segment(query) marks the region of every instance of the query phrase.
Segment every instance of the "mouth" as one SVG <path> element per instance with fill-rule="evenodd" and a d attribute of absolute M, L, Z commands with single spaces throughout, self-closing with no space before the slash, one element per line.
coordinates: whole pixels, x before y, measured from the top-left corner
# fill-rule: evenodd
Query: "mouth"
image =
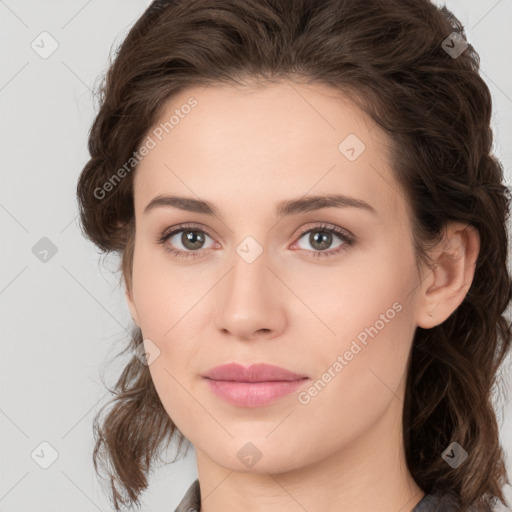
<path fill-rule="evenodd" d="M 231 405 L 242 407 L 253 407 L 264 406 L 292 393 L 310 379 L 306 376 L 275 365 L 261 363 L 251 365 L 247 367 L 237 363 L 230 363 L 215 367 L 202 376 L 205 380 L 209 388 L 215 395 Z"/>
<path fill-rule="evenodd" d="M 306 377 L 301 379 L 281 381 L 277 380 L 269 381 L 255 381 L 249 382 L 239 381 L 217 380 L 205 378 L 210 390 L 218 397 L 231 405 L 242 407 L 257 407 L 267 405 L 274 402 L 283 397 L 289 395 L 310 379 Z"/>
<path fill-rule="evenodd" d="M 212 368 L 210 371 L 203 375 L 203 377 L 219 381 L 230 381 L 250 383 L 265 382 L 272 382 L 279 381 L 283 382 L 290 381 L 294 381 L 307 378 L 307 375 L 299 374 L 275 365 L 260 363 L 245 367 L 237 363 L 230 363 Z"/>

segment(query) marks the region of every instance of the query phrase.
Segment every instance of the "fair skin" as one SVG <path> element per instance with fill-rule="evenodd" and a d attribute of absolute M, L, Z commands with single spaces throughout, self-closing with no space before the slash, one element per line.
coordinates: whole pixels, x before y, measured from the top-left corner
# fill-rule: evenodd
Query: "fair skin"
<path fill-rule="evenodd" d="M 171 419 L 194 446 L 202 498 L 201 512 L 353 511 L 410 512 L 424 495 L 407 470 L 402 441 L 402 411 L 408 355 L 417 326 L 428 329 L 443 322 L 461 303 L 471 283 L 479 247 L 478 231 L 459 223 L 450 224 L 444 243 L 434 250 L 436 269 L 423 268 L 421 277 L 415 264 L 408 206 L 393 176 L 386 150 L 386 136 L 376 124 L 342 96 L 323 86 L 283 82 L 262 87 L 239 88 L 224 86 L 189 89 L 172 98 L 157 124 L 166 120 L 192 96 L 199 102 L 142 161 L 133 180 L 136 227 L 132 290 L 126 292 L 132 319 L 161 352 L 149 367 L 158 395 Z M 309 377 L 297 391 L 261 408 L 230 405 L 211 392 L 201 375 L 212 367 L 229 362 L 274 364 Z M 338 193 L 367 202 L 374 209 L 329 207 L 277 217 L 273 209 L 279 201 Z M 392 312 L 362 348 L 316 394 L 307 392 L 366 329 L 374 326 L 386 311 Z M 144 214 L 144 207 L 157 195 L 173 195 L 212 202 L 218 210 L 217 216 L 160 206 Z M 357 239 L 351 247 L 334 233 L 323 252 L 344 249 L 329 256 L 311 257 L 323 249 L 309 235 L 329 236 L 319 222 L 347 230 Z M 190 222 L 203 236 L 203 243 L 187 244 L 182 231 L 162 244 L 155 242 L 165 229 Z M 352 162 L 337 147 L 351 133 L 367 146 Z M 250 235 L 263 252 L 249 264 L 236 248 Z M 250 467 L 236 455 L 249 442 L 262 457 Z M 167 252 L 163 245 L 189 254 L 195 251 L 198 257 L 180 258 Z M 311 400 L 302 404 L 298 398 L 300 392 Z"/>

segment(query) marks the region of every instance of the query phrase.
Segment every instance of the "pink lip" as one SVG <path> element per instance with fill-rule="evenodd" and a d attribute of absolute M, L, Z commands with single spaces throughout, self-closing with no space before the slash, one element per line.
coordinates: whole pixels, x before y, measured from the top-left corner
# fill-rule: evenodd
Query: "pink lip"
<path fill-rule="evenodd" d="M 252 365 L 247 368 L 235 363 L 215 367 L 203 376 L 207 381 L 210 389 L 221 398 L 233 405 L 251 407 L 265 405 L 293 392 L 298 387 L 308 380 L 307 376 L 301 375 L 273 365 L 261 364 Z"/>
<path fill-rule="evenodd" d="M 254 364 L 246 368 L 239 364 L 235 363 L 231 363 L 215 367 L 203 376 L 215 380 L 249 382 L 287 381 L 302 379 L 308 377 L 287 370 L 278 366 L 266 364 Z"/>

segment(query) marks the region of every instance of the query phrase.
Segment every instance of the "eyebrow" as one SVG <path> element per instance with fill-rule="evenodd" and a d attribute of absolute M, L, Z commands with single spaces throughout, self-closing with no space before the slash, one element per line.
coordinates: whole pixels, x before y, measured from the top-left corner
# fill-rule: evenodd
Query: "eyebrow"
<path fill-rule="evenodd" d="M 340 194 L 334 195 L 320 195 L 282 201 L 276 204 L 275 213 L 279 218 L 283 217 L 330 207 L 343 208 L 351 207 L 363 209 L 377 216 L 376 210 L 371 205 L 360 199 Z M 143 213 L 146 214 L 157 208 L 164 207 L 172 207 L 186 211 L 221 217 L 219 210 L 215 205 L 207 201 L 192 198 L 177 196 L 159 195 L 152 199 L 145 208 Z"/>

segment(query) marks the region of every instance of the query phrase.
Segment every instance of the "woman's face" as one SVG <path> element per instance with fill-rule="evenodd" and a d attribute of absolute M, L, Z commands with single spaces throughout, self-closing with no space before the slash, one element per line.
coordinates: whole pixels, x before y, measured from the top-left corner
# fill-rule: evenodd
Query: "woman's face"
<path fill-rule="evenodd" d="M 361 440 L 380 423 L 379 442 L 396 438 L 400 430 L 407 361 L 418 318 L 417 289 L 419 282 L 413 252 L 409 210 L 391 171 L 383 131 L 333 89 L 283 82 L 256 88 L 215 87 L 190 89 L 174 97 L 146 141 L 147 153 L 133 177 L 136 224 L 132 295 L 127 296 L 132 316 L 142 330 L 150 360 L 149 369 L 162 404 L 175 424 L 200 452 L 219 465 L 239 471 L 280 472 L 310 465 Z M 213 368 L 228 363 L 277 365 L 305 378 L 288 387 L 289 393 L 268 402 L 266 393 L 284 389 L 285 384 L 218 384 L 219 388 L 238 395 L 229 401 L 213 391 L 212 381 L 203 376 Z M 181 203 L 169 201 L 146 209 L 155 198 L 164 196 L 185 198 Z M 157 240 L 174 230 L 178 231 L 161 244 Z M 201 201 L 207 202 L 216 212 L 211 215 Z"/>

